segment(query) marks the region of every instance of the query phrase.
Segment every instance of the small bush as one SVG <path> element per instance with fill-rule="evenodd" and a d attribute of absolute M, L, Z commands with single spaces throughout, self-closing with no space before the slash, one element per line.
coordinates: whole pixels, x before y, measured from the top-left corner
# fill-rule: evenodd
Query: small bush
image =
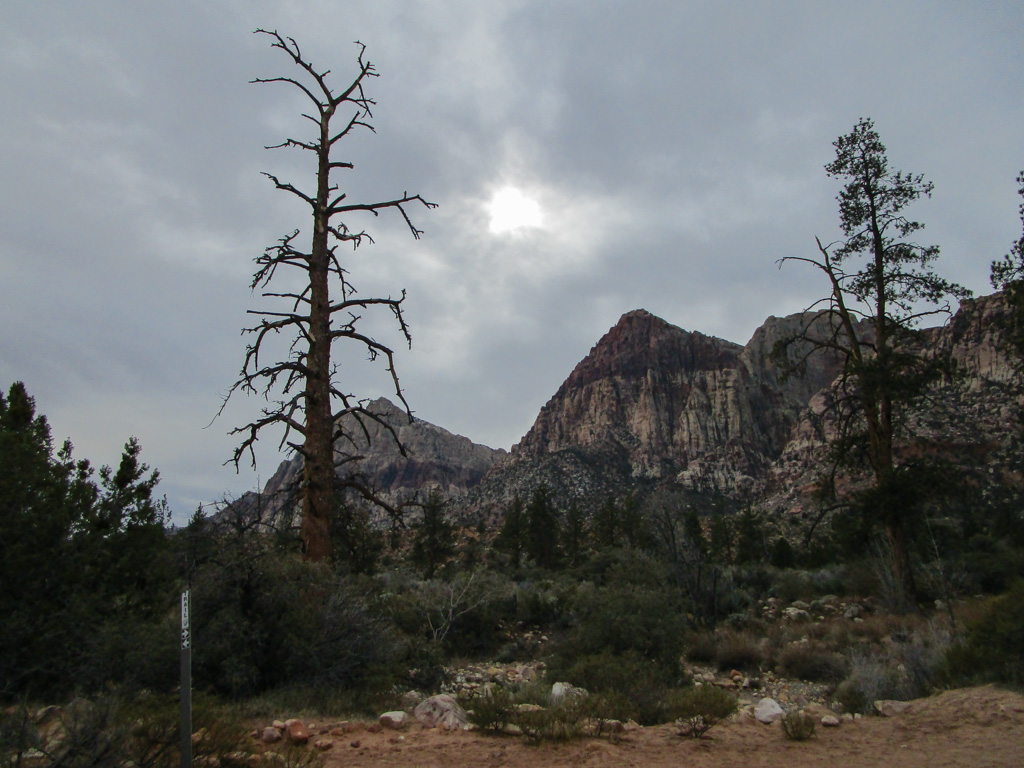
<path fill-rule="evenodd" d="M 717 634 L 717 648 L 715 654 L 715 661 L 719 670 L 727 670 L 734 669 L 745 672 L 757 673 L 766 660 L 766 654 L 752 634 L 726 631 Z"/>
<path fill-rule="evenodd" d="M 556 706 L 543 709 L 520 711 L 515 714 L 514 722 L 522 731 L 529 741 L 536 744 L 545 741 L 567 741 L 579 738 L 584 735 L 583 721 L 584 715 L 583 699 L 570 698 Z"/>
<path fill-rule="evenodd" d="M 504 688 L 497 688 L 487 694 L 460 699 L 460 704 L 467 712 L 469 720 L 473 725 L 482 730 L 494 733 L 503 733 L 516 715 L 516 703 L 510 691 Z"/>
<path fill-rule="evenodd" d="M 713 726 L 736 711 L 738 704 L 736 696 L 714 686 L 703 685 L 691 688 L 672 691 L 667 698 L 666 705 L 671 718 L 679 722 L 681 728 L 680 733 L 698 739 Z"/>
<path fill-rule="evenodd" d="M 707 631 L 692 634 L 686 645 L 685 655 L 688 660 L 696 662 L 709 663 L 714 662 L 717 657 L 719 643 L 717 635 L 713 632 Z"/>
<path fill-rule="evenodd" d="M 787 646 L 780 655 L 779 659 L 784 675 L 814 682 L 839 683 L 848 675 L 849 668 L 845 660 L 837 654 L 829 651 L 815 643 L 794 643 Z"/>
<path fill-rule="evenodd" d="M 581 657 L 574 664 L 563 671 L 549 669 L 549 674 L 564 675 L 563 679 L 594 694 L 618 694 L 630 702 L 629 715 L 638 722 L 645 725 L 663 722 L 663 694 L 673 684 L 677 683 L 678 671 L 672 675 L 656 661 L 645 658 L 635 651 L 628 651 L 618 656 L 606 651 L 598 654 Z"/>
<path fill-rule="evenodd" d="M 870 712 L 874 701 L 880 699 L 904 699 L 904 693 L 901 688 L 898 672 L 883 659 L 877 657 L 853 656 L 850 663 L 851 669 L 850 675 L 838 685 L 834 694 L 834 698 L 846 712 L 866 714 Z"/>
<path fill-rule="evenodd" d="M 962 682 L 999 682 L 1020 688 L 1024 686 L 1024 581 L 1018 582 L 1011 591 L 989 600 L 984 604 L 978 617 L 969 624 L 966 640 L 962 645 L 955 646 L 946 653 L 946 668 L 951 679 Z"/>
<path fill-rule="evenodd" d="M 579 702 L 581 714 L 589 722 L 587 732 L 595 736 L 600 737 L 605 735 L 610 721 L 617 721 L 622 722 L 629 719 L 632 709 L 632 704 L 623 694 L 614 693 L 592 694 L 582 698 Z"/>
<path fill-rule="evenodd" d="M 805 741 L 813 737 L 815 733 L 816 723 L 815 718 L 808 714 L 800 711 L 792 711 L 784 716 L 782 720 L 783 731 L 787 739 L 798 741 Z"/>

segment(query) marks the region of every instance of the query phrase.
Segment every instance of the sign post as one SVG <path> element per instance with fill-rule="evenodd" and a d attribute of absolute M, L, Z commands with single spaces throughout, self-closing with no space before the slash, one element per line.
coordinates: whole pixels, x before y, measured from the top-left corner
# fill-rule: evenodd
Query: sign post
<path fill-rule="evenodd" d="M 190 590 L 185 590 L 181 596 L 181 680 L 180 684 L 181 706 L 181 768 L 191 768 L 192 760 L 192 745 L 191 741 L 192 727 L 191 654 L 190 605 Z"/>

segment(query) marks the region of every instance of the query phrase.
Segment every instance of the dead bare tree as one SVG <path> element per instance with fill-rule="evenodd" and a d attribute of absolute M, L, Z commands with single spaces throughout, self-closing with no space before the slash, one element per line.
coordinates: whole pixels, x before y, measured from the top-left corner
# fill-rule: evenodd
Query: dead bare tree
<path fill-rule="evenodd" d="M 329 525 L 337 494 L 346 487 L 393 512 L 396 512 L 356 475 L 336 478 L 336 451 L 341 462 L 357 460 L 354 429 L 367 437 L 366 420 L 378 421 L 397 440 L 395 432 L 383 419 L 366 409 L 365 402 L 340 388 L 337 363 L 332 363 L 332 348 L 336 341 L 345 340 L 363 348 L 371 360 L 382 359 L 392 380 L 395 394 L 412 418 L 396 372 L 393 349 L 356 329 L 363 310 L 390 309 L 407 344 L 412 340 L 403 313 L 404 290 L 399 298 L 359 298 L 336 251 L 340 243 L 356 247 L 373 240 L 367 233 L 345 222 L 350 215 L 395 209 L 402 216 L 415 240 L 421 236 L 406 210 L 413 203 L 433 209 L 436 205 L 406 192 L 396 199 L 370 203 L 352 202 L 332 179 L 332 173 L 354 169 L 353 163 L 332 158 L 338 144 L 357 129 L 373 130 L 371 108 L 376 104 L 364 91 L 367 79 L 379 76 L 371 62 L 364 58 L 366 46 L 358 42 L 357 75 L 338 93 L 326 82 L 331 70 L 318 71 L 303 55 L 295 39 L 259 28 L 254 34 L 269 36 L 272 47 L 283 51 L 301 71 L 296 77 L 256 78 L 253 83 L 283 83 L 302 91 L 314 108 L 302 116 L 317 125 L 315 137 L 304 140 L 289 138 L 267 149 L 288 148 L 311 152 L 316 159 L 316 190 L 310 193 L 269 173 L 264 173 L 278 189 L 294 195 L 308 205 L 313 216 L 310 251 L 300 250 L 298 229 L 283 237 L 255 260 L 258 267 L 251 284 L 252 290 L 267 289 L 281 267 L 303 273 L 299 292 L 263 290 L 262 297 L 282 300 L 291 306 L 283 311 L 251 310 L 261 321 L 242 332 L 255 337 L 247 346 L 241 372 L 224 401 L 237 391 L 261 396 L 268 401 L 260 417 L 230 432 L 244 437 L 231 458 L 237 469 L 246 453 L 255 467 L 254 445 L 265 428 L 284 428 L 279 447 L 288 446 L 304 459 L 301 499 L 303 553 L 308 560 L 321 561 L 331 556 Z M 285 358 L 264 363 L 262 356 L 267 340 L 284 332 L 294 335 Z"/>

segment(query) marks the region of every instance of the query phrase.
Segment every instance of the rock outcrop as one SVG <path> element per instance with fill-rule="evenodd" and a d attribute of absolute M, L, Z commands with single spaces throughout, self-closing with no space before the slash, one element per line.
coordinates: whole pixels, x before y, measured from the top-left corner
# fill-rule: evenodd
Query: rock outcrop
<path fill-rule="evenodd" d="M 544 407 L 529 432 L 466 499 L 465 508 L 489 517 L 500 513 L 514 495 L 525 497 L 543 482 L 558 496 L 593 501 L 631 491 L 641 495 L 655 488 L 670 485 L 700 494 L 715 494 L 748 501 L 762 499 L 772 507 L 799 511 L 822 468 L 829 431 L 826 394 L 841 369 L 837 356 L 804 348 L 804 375 L 785 376 L 770 354 L 778 341 L 792 336 L 811 319 L 807 314 L 767 319 L 744 346 L 677 327 L 640 309 L 625 314 L 576 367 Z M 918 437 L 936 444 L 990 452 L 1006 446 L 1014 412 L 1021 406 L 1019 377 L 1001 350 L 999 318 L 1005 311 L 1004 298 L 999 294 L 965 302 L 947 324 L 923 332 L 918 354 L 948 356 L 956 368 L 930 397 L 927 406 L 907 414 Z"/>
<path fill-rule="evenodd" d="M 506 455 L 506 451 L 489 448 L 415 417 L 410 423 L 408 415 L 384 397 L 368 403 L 367 409 L 385 423 L 363 418 L 363 426 L 356 425 L 351 416 L 345 430 L 355 438 L 352 443 L 339 445 L 336 456 L 339 474 L 358 474 L 364 483 L 388 501 L 399 501 L 432 488 L 446 498 L 458 498 L 479 482 L 494 463 Z M 258 507 L 258 515 L 265 524 L 285 528 L 297 521 L 299 484 L 301 480 L 303 463 L 300 456 L 282 463 L 266 484 L 261 494 L 248 494 L 239 502 Z M 404 456 L 399 445 L 405 448 Z"/>
<path fill-rule="evenodd" d="M 369 404 L 388 427 L 370 420 L 347 453 L 360 459 L 339 465 L 339 472 L 357 472 L 386 499 L 397 500 L 428 488 L 437 488 L 460 519 L 498 522 L 514 496 L 526 497 L 544 483 L 558 499 L 575 498 L 588 505 L 631 492 L 640 498 L 665 486 L 699 495 L 758 503 L 761 507 L 795 515 L 805 509 L 823 465 L 829 433 L 827 393 L 841 369 L 836 355 L 803 348 L 804 375 L 786 376 L 771 354 L 778 341 L 794 336 L 811 318 L 808 314 L 768 318 L 743 345 L 679 328 L 643 310 L 625 313 L 576 366 L 540 412 L 531 429 L 509 453 L 494 450 L 407 415 L 384 398 Z M 1007 451 L 1016 413 L 1022 405 L 1020 377 L 1002 351 L 999 318 L 1006 313 L 1005 299 L 999 294 L 965 302 L 947 324 L 922 332 L 918 355 L 942 355 L 956 366 L 921 408 L 905 414 L 918 441 L 902 450 L 947 450 L 976 462 Z M 279 525 L 293 521 L 302 463 L 296 458 L 281 465 L 260 496 L 251 493 L 244 503 L 259 504 L 261 520 Z M 394 436 L 406 447 L 407 456 L 400 453 Z"/>
<path fill-rule="evenodd" d="M 796 330 L 803 317 L 769 318 L 745 346 L 679 328 L 641 309 L 627 313 L 588 353 L 541 411 L 531 430 L 513 449 L 511 458 L 495 466 L 472 497 L 483 507 L 504 503 L 515 494 L 524 495 L 543 482 L 560 495 L 570 494 L 584 499 L 621 494 L 625 488 L 677 483 L 696 492 L 740 495 L 748 493 L 783 449 L 811 395 L 836 377 L 838 361 L 823 353 L 810 354 L 807 377 L 786 379 L 770 356 L 775 342 Z"/>

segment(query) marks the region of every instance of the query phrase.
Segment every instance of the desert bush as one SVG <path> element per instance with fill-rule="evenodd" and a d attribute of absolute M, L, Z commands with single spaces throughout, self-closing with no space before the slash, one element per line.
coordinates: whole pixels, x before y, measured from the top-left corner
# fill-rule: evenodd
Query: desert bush
<path fill-rule="evenodd" d="M 591 694 L 582 698 L 579 702 L 581 714 L 587 721 L 589 726 L 588 733 L 600 737 L 606 735 L 609 721 L 617 721 L 621 722 L 630 719 L 633 705 L 623 694 L 613 693 Z"/>
<path fill-rule="evenodd" d="M 466 710 L 470 723 L 482 730 L 493 733 L 503 733 L 515 717 L 517 710 L 517 705 L 511 692 L 505 688 L 496 688 L 486 693 L 469 697 L 460 697 L 460 705 Z"/>
<path fill-rule="evenodd" d="M 814 595 L 815 591 L 809 572 L 788 568 L 779 572 L 771 589 L 773 595 L 788 603 L 798 600 L 810 600 Z"/>
<path fill-rule="evenodd" d="M 711 663 L 716 661 L 719 644 L 717 633 L 711 631 L 703 631 L 690 634 L 685 644 L 685 654 L 687 659 L 694 662 Z"/>
<path fill-rule="evenodd" d="M 765 650 L 753 635 L 745 632 L 721 631 L 716 634 L 717 647 L 714 654 L 714 659 L 719 669 L 735 669 L 746 672 L 756 673 L 767 660 Z"/>
<path fill-rule="evenodd" d="M 529 741 L 536 744 L 545 741 L 567 741 L 582 737 L 584 733 L 584 712 L 583 699 L 570 697 L 556 706 L 538 709 L 531 709 L 517 712 L 513 723 L 518 726 Z"/>
<path fill-rule="evenodd" d="M 786 714 L 782 719 L 782 723 L 783 731 L 787 739 L 798 741 L 804 741 L 814 737 L 816 726 L 815 718 L 805 712 L 797 711 L 793 711 Z"/>
<path fill-rule="evenodd" d="M 23 758 L 30 750 L 38 750 L 42 745 L 42 738 L 30 708 L 24 700 L 17 705 L 11 706 L 4 710 L 0 710 L 0 765 L 11 766 L 20 766 Z"/>
<path fill-rule="evenodd" d="M 682 734 L 698 739 L 713 726 L 736 711 L 738 704 L 736 696 L 714 686 L 703 685 L 685 689 L 678 689 L 671 692 L 666 699 L 666 709 L 670 718 L 679 722 Z"/>
<path fill-rule="evenodd" d="M 904 641 L 896 644 L 894 650 L 898 656 L 898 667 L 904 680 L 906 693 L 913 698 L 924 696 L 930 693 L 945 680 L 947 654 L 954 643 L 952 630 L 932 619 L 926 626 L 915 631 Z"/>
<path fill-rule="evenodd" d="M 667 669 L 675 667 L 681 654 L 685 620 L 678 602 L 678 594 L 667 588 L 636 583 L 624 583 L 614 586 L 578 590 L 574 606 L 576 624 L 571 628 L 558 648 L 558 653 L 571 659 L 608 650 L 617 655 L 630 651 L 634 651 Z"/>
<path fill-rule="evenodd" d="M 945 668 L 948 675 L 953 681 L 966 682 L 985 681 L 1002 683 L 1017 687 L 1024 687 L 1024 581 L 1018 581 L 1011 591 L 987 601 L 981 608 L 977 616 L 969 624 L 964 642 L 951 647 L 946 655 Z"/>
<path fill-rule="evenodd" d="M 900 699 L 904 697 L 897 670 L 883 658 L 858 654 L 852 654 L 850 661 L 850 675 L 838 685 L 833 697 L 842 707 L 847 712 L 864 714 L 870 712 L 874 701 L 880 699 Z"/>
<path fill-rule="evenodd" d="M 778 658 L 784 675 L 814 682 L 839 683 L 848 675 L 849 668 L 844 658 L 814 642 L 793 643 L 785 647 Z"/>
<path fill-rule="evenodd" d="M 179 705 L 176 697 L 147 694 L 126 694 L 113 689 L 94 699 L 78 698 L 61 708 L 53 708 L 44 722 L 37 722 L 26 705 L 10 708 L 0 719 L 0 757 L 5 765 L 21 765 L 32 749 L 38 750 L 49 768 L 119 768 L 130 765 L 140 768 L 168 768 L 180 764 Z M 240 728 L 231 724 L 238 721 L 204 697 L 197 695 L 193 710 L 193 729 L 202 736 L 194 742 L 193 752 L 196 762 L 218 759 L 238 748 L 244 737 Z"/>
<path fill-rule="evenodd" d="M 514 699 L 517 704 L 533 704 L 545 706 L 550 702 L 552 684 L 538 681 L 534 681 L 520 684 L 513 688 L 513 693 Z"/>
<path fill-rule="evenodd" d="M 629 702 L 628 715 L 642 724 L 651 724 L 663 721 L 664 711 L 663 697 L 665 692 L 677 682 L 678 672 L 668 673 L 659 662 L 644 657 L 635 651 L 628 651 L 620 655 L 606 651 L 582 657 L 570 666 L 548 671 L 557 677 L 596 694 L 618 694 Z"/>

